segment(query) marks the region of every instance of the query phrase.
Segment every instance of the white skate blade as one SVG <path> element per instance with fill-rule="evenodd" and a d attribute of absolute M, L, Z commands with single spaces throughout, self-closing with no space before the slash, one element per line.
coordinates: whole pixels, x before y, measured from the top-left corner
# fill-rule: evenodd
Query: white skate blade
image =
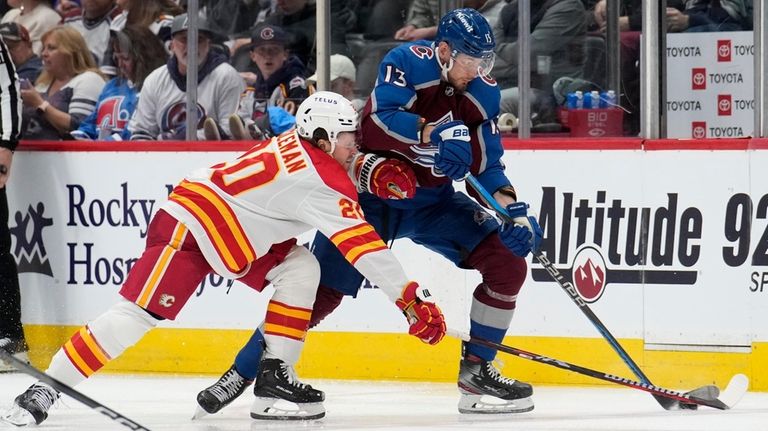
<path fill-rule="evenodd" d="M 487 395 L 467 394 L 462 392 L 458 405 L 459 412 L 463 414 L 512 414 L 528 412 L 534 409 L 533 401 L 531 397 L 522 398 L 513 400 L 505 400 Z"/>
<path fill-rule="evenodd" d="M 294 403 L 278 398 L 256 397 L 252 406 L 250 415 L 253 419 L 266 420 L 308 420 L 319 419 L 325 416 L 325 410 L 322 402 L 314 403 L 304 403 L 300 404 Z"/>
<path fill-rule="evenodd" d="M 14 373 L 19 371 L 14 365 L 9 362 L 0 359 L 0 373 Z M 13 354 L 14 357 L 28 364 L 30 363 L 28 353 L 26 351 Z"/>
<path fill-rule="evenodd" d="M 33 416 L 26 410 L 20 407 L 14 403 L 7 411 L 3 412 L 0 416 L 0 422 L 2 422 L 13 425 L 19 427 L 23 427 L 37 424 Z"/>
<path fill-rule="evenodd" d="M 196 420 L 204 417 L 210 414 L 199 405 L 197 405 L 196 410 L 191 419 Z"/>

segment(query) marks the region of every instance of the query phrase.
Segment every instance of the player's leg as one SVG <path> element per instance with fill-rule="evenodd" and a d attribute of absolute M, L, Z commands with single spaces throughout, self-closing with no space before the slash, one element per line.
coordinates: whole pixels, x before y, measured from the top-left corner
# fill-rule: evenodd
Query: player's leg
<path fill-rule="evenodd" d="M 315 419 L 325 416 L 323 404 L 324 396 L 323 392 L 299 381 L 293 368 L 299 358 L 309 325 L 320 276 L 320 268 L 315 257 L 305 247 L 294 247 L 283 263 L 272 269 L 267 277 L 275 287 L 275 291 L 268 305 L 264 324 L 265 352 L 254 388 L 255 399 L 251 411 L 251 416 L 256 419 Z M 293 407 L 281 407 L 276 404 L 281 400 L 293 403 Z"/>
<path fill-rule="evenodd" d="M 21 306 L 20 289 L 18 277 L 18 272 L 15 259 L 11 251 L 11 236 L 8 224 L 9 220 L 9 211 L 7 199 L 6 188 L 0 188 L 0 346 L 19 359 L 28 362 L 28 348 L 23 331 L 21 319 Z M 13 366 L 0 360 L 0 372 L 15 371 Z M 17 242 L 24 239 L 18 238 Z"/>
<path fill-rule="evenodd" d="M 248 341 L 238 353 L 232 366 L 212 385 L 199 392 L 197 396 L 198 409 L 193 418 L 195 419 L 218 412 L 244 393 L 248 386 L 255 380 L 258 375 L 260 365 L 266 346 L 263 323 L 254 332 Z M 295 238 L 273 246 L 267 254 L 253 263 L 248 273 L 237 280 L 260 291 L 269 283 L 275 281 L 269 277 L 275 277 L 280 271 L 269 272 L 274 268 L 283 264 L 286 257 L 296 243 Z M 330 293 L 328 288 L 318 290 L 316 302 L 323 317 L 337 306 L 341 299 L 335 293 Z M 317 324 L 316 314 L 318 310 L 313 309 L 310 327 Z M 310 273 L 314 272 L 313 265 L 306 268 Z M 298 275 L 301 279 L 307 276 Z"/>
<path fill-rule="evenodd" d="M 517 295 L 525 279 L 527 268 L 524 260 L 511 253 L 498 238 L 496 221 L 475 202 L 462 193 L 456 193 L 451 200 L 419 212 L 417 217 L 413 217 L 420 225 L 412 239 L 452 260 L 459 267 L 477 269 L 484 278 L 474 291 L 470 313 L 470 334 L 500 343 L 510 325 L 516 304 Z M 529 411 L 533 408 L 531 387 L 527 383 L 504 378 L 492 364 L 496 354 L 494 350 L 466 343 L 463 348 L 458 385 L 462 395 L 458 409 L 463 413 L 505 413 Z M 482 401 L 483 394 L 497 398 L 492 404 Z M 439 218 L 441 223 L 433 222 Z"/>
<path fill-rule="evenodd" d="M 124 297 L 104 313 L 77 331 L 54 355 L 46 373 L 69 386 L 74 386 L 85 380 L 137 342 L 162 319 L 174 319 L 210 269 L 192 236 L 185 227 L 161 210 L 150 224 L 145 251 L 132 268 L 120 293 Z M 2 419 L 20 426 L 40 423 L 47 418 L 47 412 L 60 395 L 48 385 L 38 382 L 16 398 L 13 407 Z"/>

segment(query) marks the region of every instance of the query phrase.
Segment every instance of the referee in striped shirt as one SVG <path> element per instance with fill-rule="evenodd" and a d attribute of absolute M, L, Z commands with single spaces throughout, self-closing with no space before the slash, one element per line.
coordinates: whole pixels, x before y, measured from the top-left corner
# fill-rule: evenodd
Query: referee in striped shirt
<path fill-rule="evenodd" d="M 9 210 L 5 185 L 10 175 L 13 153 L 18 144 L 21 127 L 22 104 L 18 77 L 7 46 L 0 37 L 0 346 L 21 359 L 27 360 L 27 347 L 21 323 L 21 308 L 19 282 L 15 258 L 10 252 L 11 238 L 8 224 L 9 220 Z M 0 371 L 7 367 L 0 363 Z"/>

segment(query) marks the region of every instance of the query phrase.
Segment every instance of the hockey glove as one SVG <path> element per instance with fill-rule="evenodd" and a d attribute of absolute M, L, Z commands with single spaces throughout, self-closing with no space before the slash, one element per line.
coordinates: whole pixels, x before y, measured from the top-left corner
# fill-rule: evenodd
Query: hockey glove
<path fill-rule="evenodd" d="M 452 121 L 435 127 L 430 134 L 431 143 L 439 148 L 435 158 L 435 167 L 447 176 L 453 180 L 462 180 L 469 172 L 472 161 L 472 154 L 469 131 L 462 121 Z"/>
<path fill-rule="evenodd" d="M 360 154 L 356 158 L 354 164 L 354 176 L 357 180 L 359 192 L 369 192 L 383 199 L 405 199 L 414 197 L 416 190 L 416 178 L 414 172 L 406 163 L 394 158 L 386 158 L 372 154 Z"/>
<path fill-rule="evenodd" d="M 445 335 L 446 331 L 446 326 L 444 317 L 439 307 L 433 302 L 428 302 L 425 300 L 431 296 L 426 288 L 422 288 L 415 282 L 409 282 L 403 290 L 400 297 L 395 301 L 396 305 L 400 308 L 408 320 L 409 324 L 409 334 L 417 337 L 426 343 L 433 345 L 441 341 Z"/>
<path fill-rule="evenodd" d="M 521 202 L 516 202 L 506 207 L 507 212 L 513 220 L 513 224 L 503 223 L 499 229 L 499 234 L 503 243 L 516 255 L 520 257 L 526 257 L 529 252 L 538 250 L 542 241 L 543 233 L 536 219 L 536 217 L 528 212 L 528 204 Z"/>

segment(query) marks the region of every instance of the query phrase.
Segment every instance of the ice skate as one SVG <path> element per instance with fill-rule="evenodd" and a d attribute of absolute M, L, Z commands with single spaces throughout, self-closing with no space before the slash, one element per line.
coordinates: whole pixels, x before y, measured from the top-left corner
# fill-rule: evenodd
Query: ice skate
<path fill-rule="evenodd" d="M 254 388 L 255 399 L 251 409 L 251 417 L 255 419 L 280 420 L 305 420 L 318 419 L 324 417 L 325 411 L 323 404 L 324 398 L 324 393 L 298 381 L 293 368 L 278 359 L 264 359 L 261 364 L 261 369 Z"/>
<path fill-rule="evenodd" d="M 16 358 L 28 364 L 30 363 L 28 355 L 28 347 L 24 339 L 18 340 L 14 340 L 10 338 L 2 338 L 0 341 L 0 348 L 5 350 Z M 18 370 L 10 363 L 0 359 L 0 373 L 15 372 Z"/>
<path fill-rule="evenodd" d="M 23 393 L 15 398 L 13 406 L 0 417 L 5 422 L 18 426 L 38 425 L 44 421 L 48 415 L 48 411 L 60 396 L 58 392 L 46 384 L 39 382 L 34 384 Z"/>
<path fill-rule="evenodd" d="M 476 414 L 521 413 L 533 410 L 534 406 L 532 399 L 532 387 L 526 383 L 503 377 L 491 362 L 470 356 L 461 360 L 458 382 L 458 386 L 461 393 L 458 409 L 460 413 Z M 483 397 L 490 398 L 483 401 Z"/>
<path fill-rule="evenodd" d="M 233 365 L 220 377 L 216 383 L 198 393 L 197 398 L 198 407 L 193 419 L 197 419 L 207 415 L 216 413 L 228 405 L 243 393 L 253 382 L 253 380 L 246 379 L 239 374 Z"/>

